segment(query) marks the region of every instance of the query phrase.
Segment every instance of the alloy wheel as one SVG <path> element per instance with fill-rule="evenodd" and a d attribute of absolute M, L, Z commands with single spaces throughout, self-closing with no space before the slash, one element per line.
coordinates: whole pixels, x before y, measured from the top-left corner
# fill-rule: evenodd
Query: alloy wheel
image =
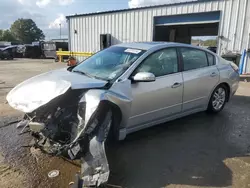
<path fill-rule="evenodd" d="M 214 93 L 212 101 L 213 108 L 217 111 L 219 111 L 223 106 L 226 100 L 226 92 L 224 88 L 221 87 L 217 89 Z"/>

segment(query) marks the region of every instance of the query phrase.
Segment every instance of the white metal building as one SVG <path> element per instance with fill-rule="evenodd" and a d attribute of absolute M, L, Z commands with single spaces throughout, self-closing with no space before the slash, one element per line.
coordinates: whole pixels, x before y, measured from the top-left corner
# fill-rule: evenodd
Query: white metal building
<path fill-rule="evenodd" d="M 218 36 L 218 49 L 217 53 L 221 55 L 230 52 L 237 52 L 242 53 L 244 50 L 249 51 L 250 47 L 250 0 L 205 0 L 198 1 L 170 4 L 130 9 L 118 10 L 111 11 L 69 16 L 67 16 L 69 32 L 69 50 L 79 52 L 95 52 L 100 50 L 110 37 L 110 45 L 125 42 L 150 41 L 173 41 L 187 43 L 191 43 L 191 36 Z M 250 51 L 245 58 L 245 62 L 249 62 L 249 66 L 245 66 L 245 72 L 250 72 Z"/>

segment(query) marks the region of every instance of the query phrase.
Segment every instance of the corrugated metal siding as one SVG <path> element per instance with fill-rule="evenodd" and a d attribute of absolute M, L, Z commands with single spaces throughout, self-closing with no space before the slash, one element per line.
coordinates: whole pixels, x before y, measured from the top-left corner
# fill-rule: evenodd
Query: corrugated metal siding
<path fill-rule="evenodd" d="M 246 62 L 248 62 L 246 65 L 246 72 L 244 73 L 250 73 L 250 54 L 248 53 L 246 58 Z"/>
<path fill-rule="evenodd" d="M 155 7 L 130 11 L 117 12 L 104 14 L 93 15 L 78 17 L 70 17 L 69 25 L 70 31 L 69 33 L 70 37 L 70 47 L 72 51 L 97 52 L 100 48 L 100 34 L 110 33 L 112 36 L 112 44 L 124 42 L 153 41 L 153 21 L 154 16 L 159 16 L 181 14 L 214 11 L 221 11 L 221 19 L 219 32 L 219 36 L 224 36 L 219 39 L 219 49 L 220 53 L 225 53 L 229 51 L 238 51 L 240 52 L 249 45 L 250 19 L 250 8 L 250 0 L 215 0 L 215 1 L 185 4 L 181 5 L 174 5 L 159 7 Z M 74 34 L 74 30 L 77 30 L 77 34 Z"/>

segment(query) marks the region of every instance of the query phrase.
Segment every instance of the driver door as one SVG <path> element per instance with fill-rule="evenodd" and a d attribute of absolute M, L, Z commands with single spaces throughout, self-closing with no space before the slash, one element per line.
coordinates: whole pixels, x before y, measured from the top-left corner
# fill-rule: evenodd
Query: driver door
<path fill-rule="evenodd" d="M 177 50 L 174 48 L 168 48 L 155 52 L 147 57 L 137 68 L 132 75 L 133 76 L 139 72 L 148 72 L 153 73 L 156 77 L 156 81 L 152 82 L 136 82 L 131 85 L 133 98 L 131 110 L 131 116 L 129 120 L 129 128 L 135 128 L 133 127 L 149 124 L 156 121 L 162 120 L 167 117 L 181 112 L 182 108 L 183 83 L 182 74 L 179 70 L 179 63 L 177 54 Z"/>

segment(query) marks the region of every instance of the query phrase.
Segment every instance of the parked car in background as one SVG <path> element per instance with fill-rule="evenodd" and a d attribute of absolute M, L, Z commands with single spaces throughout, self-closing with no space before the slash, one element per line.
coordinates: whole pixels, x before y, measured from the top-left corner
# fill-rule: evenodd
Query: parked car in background
<path fill-rule="evenodd" d="M 42 42 L 41 45 L 43 56 L 45 58 L 50 58 L 57 59 L 56 51 L 59 51 L 57 50 L 62 49 L 62 51 L 68 51 L 68 42 L 59 42 L 49 41 L 45 41 L 47 42 Z M 67 58 L 69 57 L 65 57 L 63 58 Z"/>
<path fill-rule="evenodd" d="M 16 46 L 6 46 L 8 47 L 0 48 L 0 59 L 2 60 L 6 59 L 8 60 L 12 60 L 15 56 L 16 50 Z"/>
<path fill-rule="evenodd" d="M 25 47 L 25 48 L 24 52 L 23 57 L 27 58 L 31 58 L 35 59 L 35 58 L 39 59 L 40 58 L 44 58 L 43 52 L 40 44 L 28 44 L 24 45 Z"/>
<path fill-rule="evenodd" d="M 199 112 L 206 111 L 216 114 L 221 111 L 237 90 L 239 81 L 238 67 L 233 63 L 222 58 L 210 51 L 202 48 L 184 44 L 172 43 L 150 42 L 146 43 L 125 43 L 109 47 L 95 54 L 76 66 L 48 72 L 27 80 L 15 87 L 7 96 L 7 101 L 12 107 L 25 113 L 22 124 L 28 126 L 35 139 L 35 145 L 50 154 L 63 155 L 71 159 L 83 159 L 82 171 L 83 183 L 87 186 L 99 185 L 107 182 L 109 174 L 109 167 L 104 148 L 104 143 L 107 137 L 112 135 L 119 140 L 124 140 L 127 134 L 165 122 Z"/>
<path fill-rule="evenodd" d="M 25 45 L 17 45 L 16 52 L 16 58 L 23 58 L 25 53 L 26 48 Z"/>
<path fill-rule="evenodd" d="M 211 46 L 207 48 L 209 50 L 215 53 L 217 53 L 217 47 L 213 47 Z"/>

